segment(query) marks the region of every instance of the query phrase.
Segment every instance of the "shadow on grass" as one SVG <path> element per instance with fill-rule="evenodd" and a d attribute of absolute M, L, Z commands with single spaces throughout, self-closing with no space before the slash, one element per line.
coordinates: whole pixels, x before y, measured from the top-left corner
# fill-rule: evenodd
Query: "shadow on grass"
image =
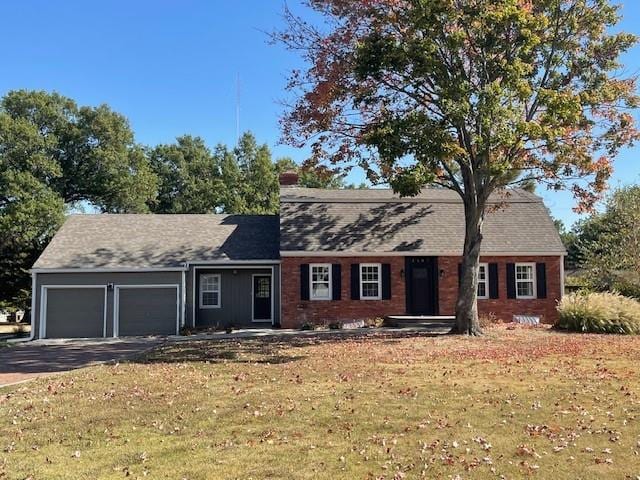
<path fill-rule="evenodd" d="M 414 331 L 410 332 L 386 330 L 382 333 L 373 330 L 369 332 L 352 332 L 344 331 L 316 333 L 312 332 L 291 336 L 274 335 L 255 338 L 189 340 L 167 343 L 151 351 L 134 361 L 141 363 L 182 363 L 186 362 L 282 364 L 303 360 L 307 355 L 299 354 L 292 349 L 311 347 L 330 343 L 335 344 L 344 342 L 363 341 L 368 340 L 372 341 L 393 342 L 404 338 L 431 337 L 443 336 L 442 334 Z"/>

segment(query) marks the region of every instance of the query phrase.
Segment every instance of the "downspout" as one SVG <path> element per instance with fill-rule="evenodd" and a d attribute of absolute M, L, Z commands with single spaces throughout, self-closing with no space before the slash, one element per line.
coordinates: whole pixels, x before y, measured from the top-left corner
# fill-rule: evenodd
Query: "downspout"
<path fill-rule="evenodd" d="M 565 292 L 565 267 L 564 265 L 565 261 L 565 257 L 566 253 L 560 256 L 560 299 L 561 301 L 564 296 Z"/>
<path fill-rule="evenodd" d="M 182 301 L 181 310 L 181 327 L 184 327 L 186 323 L 186 270 L 183 269 L 181 273 L 181 303 Z M 188 264 L 184 263 L 184 269 L 188 268 Z"/>
<path fill-rule="evenodd" d="M 31 319 L 30 325 L 31 325 L 29 337 L 24 338 L 8 339 L 6 343 L 19 343 L 31 341 L 35 338 L 35 326 L 36 304 L 37 273 L 32 271 L 31 274 L 32 279 L 31 296 L 31 308 L 30 315 Z"/>

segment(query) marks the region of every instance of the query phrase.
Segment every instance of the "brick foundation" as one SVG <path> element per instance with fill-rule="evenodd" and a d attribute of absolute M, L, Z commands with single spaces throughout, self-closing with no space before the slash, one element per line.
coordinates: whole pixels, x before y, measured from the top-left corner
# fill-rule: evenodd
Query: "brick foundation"
<path fill-rule="evenodd" d="M 406 313 L 405 281 L 404 277 L 405 257 L 382 257 L 283 257 L 281 265 L 282 284 L 281 288 L 282 302 L 282 311 L 281 324 L 283 328 L 299 328 L 304 322 L 325 323 L 365 319 Z M 478 307 L 481 315 L 493 314 L 502 320 L 511 321 L 513 315 L 532 315 L 541 316 L 544 323 L 552 323 L 557 319 L 556 304 L 560 296 L 561 285 L 560 278 L 560 256 L 551 257 L 482 257 L 481 262 L 498 263 L 499 299 L 478 299 Z M 325 263 L 340 264 L 342 275 L 340 300 L 322 301 L 301 300 L 300 285 L 300 264 Z M 391 300 L 351 300 L 350 283 L 350 265 L 354 263 L 389 263 L 391 268 Z M 546 262 L 547 292 L 547 299 L 520 300 L 507 298 L 506 275 L 506 264 L 519 262 Z M 454 315 L 458 286 L 458 271 L 459 257 L 438 257 L 438 268 L 441 272 L 439 283 L 439 315 Z"/>

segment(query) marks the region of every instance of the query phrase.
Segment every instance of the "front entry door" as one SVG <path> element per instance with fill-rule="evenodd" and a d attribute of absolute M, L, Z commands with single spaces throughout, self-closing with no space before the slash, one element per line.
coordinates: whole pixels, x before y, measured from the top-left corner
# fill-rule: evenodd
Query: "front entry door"
<path fill-rule="evenodd" d="M 253 275 L 253 321 L 259 322 L 272 320 L 272 304 L 271 285 L 272 279 L 270 275 Z"/>
<path fill-rule="evenodd" d="M 438 311 L 438 280 L 437 257 L 410 257 L 406 259 L 406 275 L 407 313 L 415 315 L 437 315 Z"/>

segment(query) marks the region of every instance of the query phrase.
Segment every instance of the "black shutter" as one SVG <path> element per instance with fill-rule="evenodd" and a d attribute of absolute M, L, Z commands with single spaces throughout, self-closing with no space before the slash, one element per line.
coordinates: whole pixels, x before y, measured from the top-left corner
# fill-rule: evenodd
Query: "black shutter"
<path fill-rule="evenodd" d="M 360 298 L 359 272 L 360 268 L 359 264 L 351 264 L 351 300 L 359 300 Z"/>
<path fill-rule="evenodd" d="M 490 263 L 488 266 L 489 291 L 489 298 L 494 299 L 499 299 L 499 290 L 498 267 L 498 263 Z"/>
<path fill-rule="evenodd" d="M 547 298 L 547 293 L 546 270 L 546 263 L 536 263 L 536 272 L 537 294 L 537 298 L 543 298 L 541 299 Z"/>
<path fill-rule="evenodd" d="M 507 284 L 507 296 L 510 300 L 516 298 L 516 286 L 515 263 L 507 263 L 507 274 L 506 278 Z"/>
<path fill-rule="evenodd" d="M 332 300 L 341 300 L 341 264 L 332 264 Z"/>
<path fill-rule="evenodd" d="M 460 288 L 462 284 L 462 263 L 458 263 L 458 286 L 460 290 Z"/>
<path fill-rule="evenodd" d="M 391 271 L 390 264 L 382 264 L 382 299 L 385 300 L 391 299 Z"/>
<path fill-rule="evenodd" d="M 301 300 L 309 300 L 309 264 L 300 264 L 300 276 Z"/>

